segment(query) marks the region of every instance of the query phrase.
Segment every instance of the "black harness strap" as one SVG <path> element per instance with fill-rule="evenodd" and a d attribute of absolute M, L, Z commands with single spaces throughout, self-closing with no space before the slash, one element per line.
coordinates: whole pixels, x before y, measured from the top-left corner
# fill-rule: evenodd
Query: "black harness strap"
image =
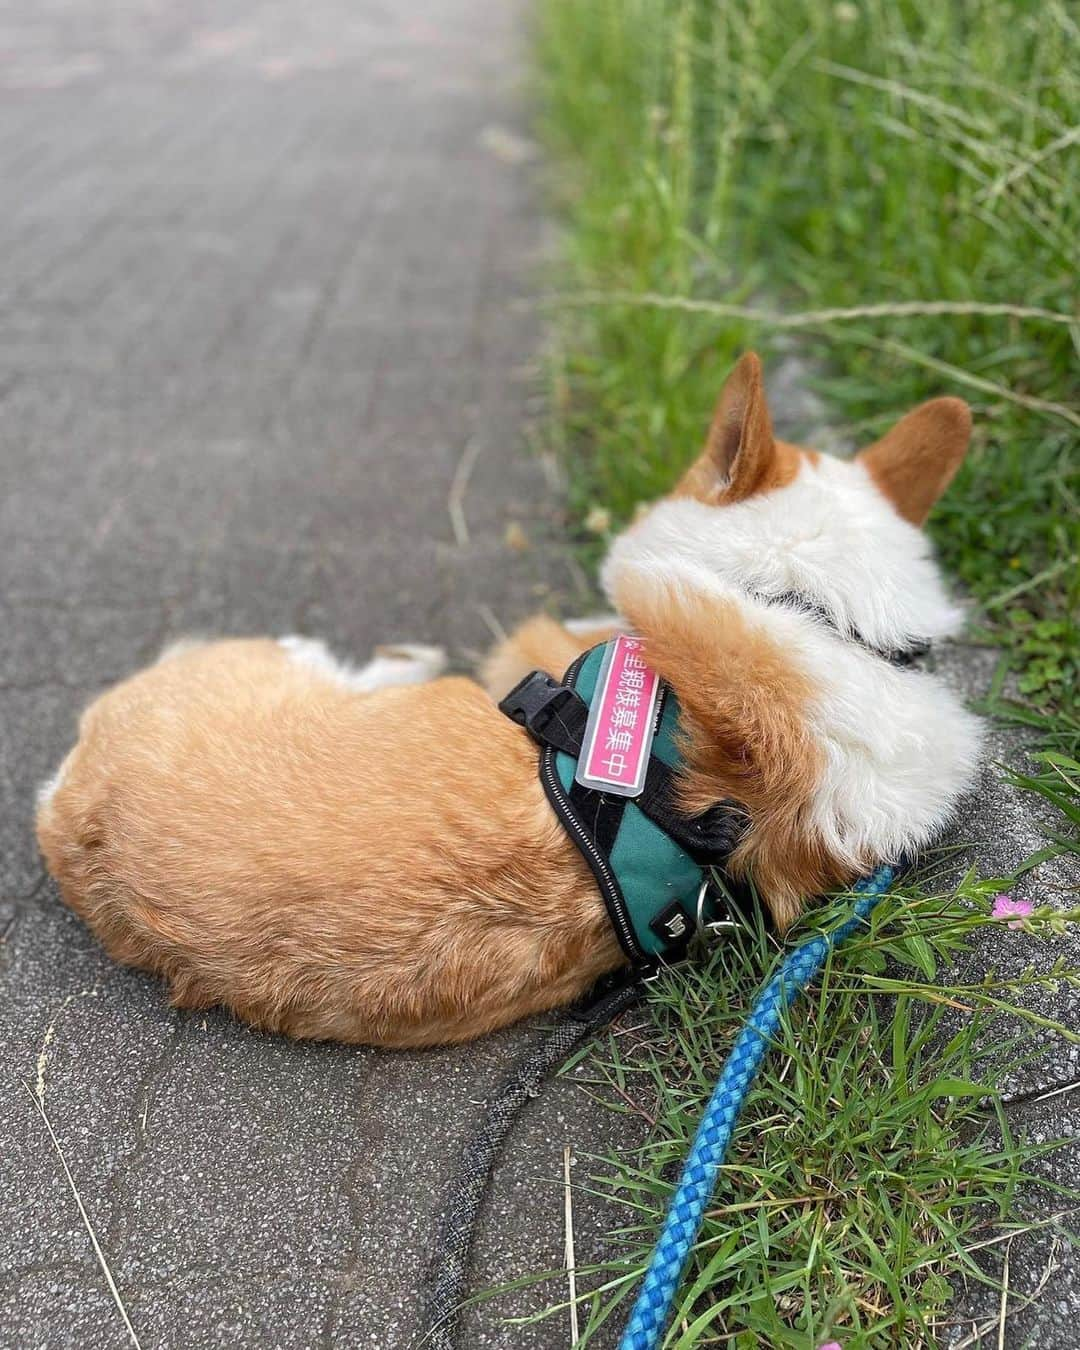
<path fill-rule="evenodd" d="M 605 856 L 610 856 L 620 828 L 628 799 L 625 797 L 602 793 L 582 785 L 575 779 L 571 784 L 569 792 L 570 800 L 580 821 L 590 833 L 597 846 Z"/>
<path fill-rule="evenodd" d="M 729 856 L 736 846 L 745 826 L 739 803 L 726 799 L 699 816 L 690 816 L 679 807 L 674 771 L 654 754 L 649 761 L 642 793 L 633 801 L 637 807 L 697 861 L 712 865 Z M 590 708 L 575 690 L 536 670 L 519 683 L 500 703 L 500 709 L 529 732 L 538 743 L 579 758 Z M 579 819 L 605 855 L 611 853 L 628 799 L 581 785 L 575 778 L 568 793 Z"/>
<path fill-rule="evenodd" d="M 744 831 L 745 821 L 743 810 L 733 799 L 724 799 L 700 815 L 691 816 L 679 807 L 674 770 L 655 756 L 650 759 L 642 792 L 635 802 L 638 808 L 680 845 L 693 858 L 704 865 L 716 865 L 719 860 L 728 858 L 737 845 Z"/>

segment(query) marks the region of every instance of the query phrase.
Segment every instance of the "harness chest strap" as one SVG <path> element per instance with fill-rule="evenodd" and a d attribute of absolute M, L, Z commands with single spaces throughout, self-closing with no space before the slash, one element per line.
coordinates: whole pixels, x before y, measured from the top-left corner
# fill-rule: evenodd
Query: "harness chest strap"
<path fill-rule="evenodd" d="M 528 731 L 540 745 L 539 769 L 542 786 L 557 816 L 592 871 L 622 949 L 632 963 L 641 967 L 681 956 L 699 924 L 715 919 L 721 896 L 709 883 L 709 867 L 723 867 L 742 834 L 745 816 L 734 802 L 724 802 L 701 816 L 691 817 L 678 810 L 676 789 L 678 705 L 673 692 L 634 655 L 641 644 L 621 635 L 586 652 L 572 665 L 561 683 L 539 670 L 526 677 L 498 705 L 505 714 Z"/>

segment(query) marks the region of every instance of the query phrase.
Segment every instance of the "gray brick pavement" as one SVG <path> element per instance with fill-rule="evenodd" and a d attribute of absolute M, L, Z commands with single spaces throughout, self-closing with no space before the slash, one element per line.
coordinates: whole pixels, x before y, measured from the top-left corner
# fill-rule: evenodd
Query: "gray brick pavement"
<path fill-rule="evenodd" d="M 508 623 L 575 582 L 552 537 L 561 507 L 539 461 L 519 453 L 538 338 L 536 315 L 521 303 L 538 256 L 537 210 L 512 137 L 520 137 L 520 6 L 483 0 L 163 5 L 147 0 L 65 0 L 45 8 L 24 1 L 0 9 L 0 165 L 0 1027 L 6 1073 L 0 1075 L 0 1346 L 122 1346 L 125 1335 L 46 1133 L 22 1084 L 44 1079 L 46 1107 L 144 1347 L 411 1344 L 415 1293 L 452 1155 L 529 1034 L 520 1030 L 459 1051 L 393 1055 L 261 1038 L 221 1014 L 195 1018 L 168 1011 L 157 983 L 109 964 L 43 878 L 31 831 L 32 791 L 71 742 L 77 712 L 98 688 L 150 658 L 165 640 L 189 632 L 315 632 L 359 659 L 378 641 L 442 640 L 462 667 L 490 640 L 490 615 Z M 537 1101 L 502 1167 L 484 1234 L 477 1287 L 559 1265 L 562 1251 L 562 1146 L 604 1147 L 617 1124 L 567 1081 Z M 563 1320 L 530 1331 L 506 1328 L 490 1306 L 472 1316 L 472 1345 L 564 1346 Z M 576 1209 L 580 1260 L 598 1257 L 607 1215 L 583 1193 Z M 456 538 L 446 504 L 465 447 L 476 452 L 464 505 L 468 542 Z M 510 520 L 525 524 L 533 548 L 513 553 L 502 542 Z"/>

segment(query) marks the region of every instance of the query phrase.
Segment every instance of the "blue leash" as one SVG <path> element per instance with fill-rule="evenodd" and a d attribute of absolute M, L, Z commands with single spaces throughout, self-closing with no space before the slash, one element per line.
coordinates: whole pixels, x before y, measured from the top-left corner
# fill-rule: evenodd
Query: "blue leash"
<path fill-rule="evenodd" d="M 654 1350 L 661 1342 L 671 1307 L 740 1112 L 784 1012 L 820 970 L 830 951 L 844 942 L 860 926 L 897 877 L 899 868 L 884 866 L 852 888 L 863 897 L 856 902 L 851 917 L 828 934 L 811 939 L 791 953 L 758 998 L 736 1040 L 700 1124 L 642 1285 L 618 1350 Z"/>

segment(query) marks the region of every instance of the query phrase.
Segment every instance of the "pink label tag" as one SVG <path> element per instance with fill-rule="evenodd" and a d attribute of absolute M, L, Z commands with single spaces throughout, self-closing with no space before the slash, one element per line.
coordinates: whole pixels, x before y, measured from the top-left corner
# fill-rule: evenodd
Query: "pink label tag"
<path fill-rule="evenodd" d="M 637 796 L 643 787 L 656 728 L 656 712 L 662 681 L 646 664 L 641 654 L 644 643 L 633 637 L 619 634 L 608 643 L 590 710 L 575 779 L 584 786 L 624 796 Z"/>

